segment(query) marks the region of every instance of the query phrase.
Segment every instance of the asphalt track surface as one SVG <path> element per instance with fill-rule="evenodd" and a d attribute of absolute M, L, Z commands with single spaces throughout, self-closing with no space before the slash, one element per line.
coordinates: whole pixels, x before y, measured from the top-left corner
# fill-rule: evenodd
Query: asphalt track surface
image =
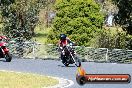
<path fill-rule="evenodd" d="M 74 64 L 69 66 L 70 67 L 65 67 L 60 61 L 50 60 L 41 60 L 25 59 L 13 59 L 12 62 L 4 62 L 3 59 L 0 59 L 0 70 L 6 70 L 20 72 L 25 72 L 38 74 L 43 75 L 45 75 L 59 77 L 71 80 L 74 82 L 74 85 L 73 85 L 67 88 L 132 88 L 132 82 L 128 84 L 86 84 L 82 86 L 78 85 L 76 82 L 76 78 L 75 78 L 77 70 L 77 68 Z M 86 70 L 87 74 L 105 74 L 122 74 L 128 74 L 132 75 L 132 64 L 121 64 L 107 63 L 103 63 L 87 62 L 83 62 L 82 65 L 82 67 Z"/>

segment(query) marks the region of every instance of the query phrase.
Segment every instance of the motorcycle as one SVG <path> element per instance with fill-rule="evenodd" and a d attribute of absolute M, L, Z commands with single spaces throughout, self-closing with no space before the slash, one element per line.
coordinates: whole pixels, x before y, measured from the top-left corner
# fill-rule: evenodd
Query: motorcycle
<path fill-rule="evenodd" d="M 65 66 L 69 66 L 67 65 L 75 63 L 76 66 L 79 67 L 81 66 L 81 62 L 79 58 L 78 58 L 74 49 L 73 48 L 73 44 L 69 44 L 64 47 L 62 52 L 61 53 L 61 58 L 62 62 Z"/>
<path fill-rule="evenodd" d="M 7 47 L 7 43 L 3 41 L 8 39 L 4 36 L 0 36 L 0 58 L 5 58 L 6 60 L 6 62 L 11 62 L 12 58 L 11 54 L 10 53 L 8 48 Z"/>

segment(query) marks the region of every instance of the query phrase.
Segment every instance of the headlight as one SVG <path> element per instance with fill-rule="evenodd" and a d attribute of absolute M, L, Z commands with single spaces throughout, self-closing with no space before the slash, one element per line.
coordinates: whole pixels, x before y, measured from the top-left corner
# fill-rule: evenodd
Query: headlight
<path fill-rule="evenodd" d="M 74 44 L 70 43 L 70 47 L 71 46 Z"/>

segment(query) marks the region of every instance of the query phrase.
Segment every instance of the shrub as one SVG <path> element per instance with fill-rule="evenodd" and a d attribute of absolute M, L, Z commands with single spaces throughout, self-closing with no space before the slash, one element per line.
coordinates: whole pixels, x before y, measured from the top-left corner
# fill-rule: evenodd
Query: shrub
<path fill-rule="evenodd" d="M 100 29 L 102 29 L 103 17 L 103 16 L 100 12 L 100 6 L 93 0 L 60 0 L 55 4 L 55 8 L 57 12 L 56 15 L 56 16 L 53 22 L 53 28 L 49 33 L 48 38 L 48 42 L 51 43 L 57 43 L 58 38 L 59 40 L 59 35 L 62 33 L 64 33 L 68 35 L 71 40 L 77 42 L 78 46 L 79 45 L 89 46 L 89 41 L 93 38 L 95 37 L 96 33 L 100 32 Z"/>

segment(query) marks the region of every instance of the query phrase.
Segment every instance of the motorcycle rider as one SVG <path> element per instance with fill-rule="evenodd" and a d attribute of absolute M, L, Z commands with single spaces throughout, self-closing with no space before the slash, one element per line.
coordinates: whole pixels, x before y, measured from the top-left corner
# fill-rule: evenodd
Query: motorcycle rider
<path fill-rule="evenodd" d="M 73 45 L 74 43 L 68 38 L 66 34 L 60 34 L 60 35 L 59 48 L 61 53 L 61 57 L 62 61 L 64 61 L 63 57 L 65 54 L 65 50 L 66 52 L 65 46 L 69 44 L 69 45 Z"/>
<path fill-rule="evenodd" d="M 71 43 L 72 44 L 74 43 L 68 38 L 66 34 L 60 34 L 60 36 L 59 47 L 62 48 L 66 46 L 66 45 Z"/>

